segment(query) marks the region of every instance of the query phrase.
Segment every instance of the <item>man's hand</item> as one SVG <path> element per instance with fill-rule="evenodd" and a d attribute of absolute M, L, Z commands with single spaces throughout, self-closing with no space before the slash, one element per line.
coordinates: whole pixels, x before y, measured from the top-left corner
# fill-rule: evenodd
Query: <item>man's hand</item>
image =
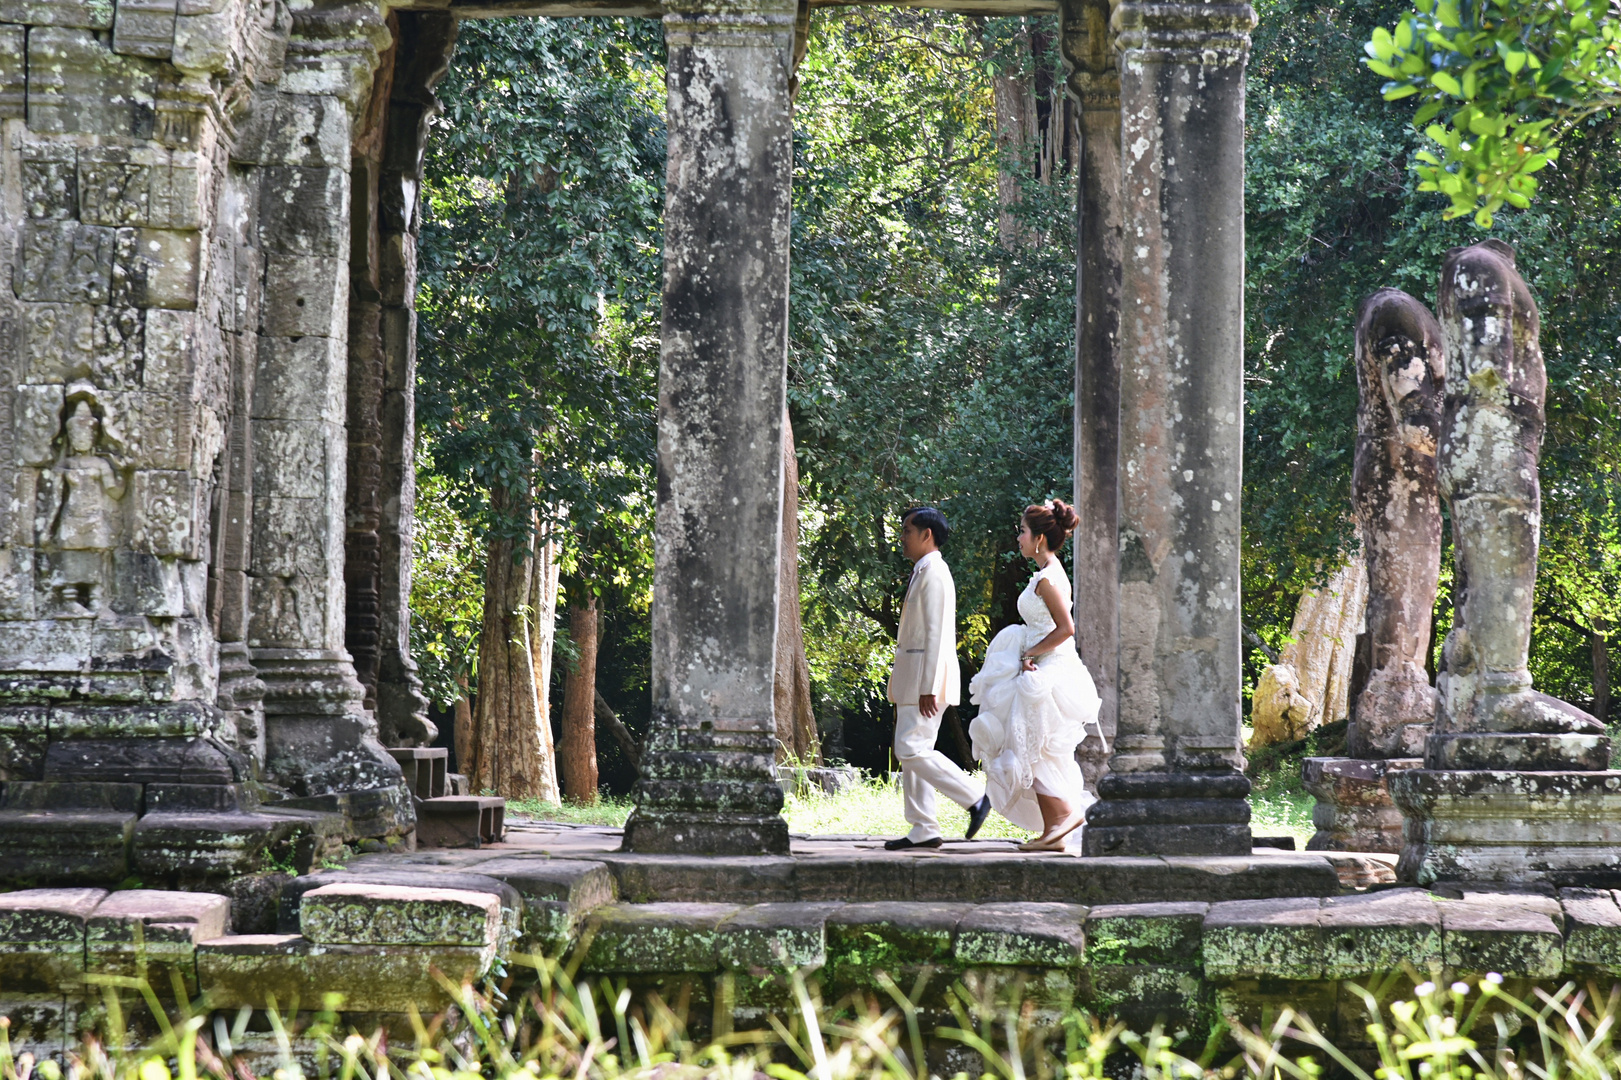
<path fill-rule="evenodd" d="M 926 694 L 919 697 L 918 706 L 921 716 L 925 718 L 931 718 L 939 712 L 936 696 L 932 694 Z"/>

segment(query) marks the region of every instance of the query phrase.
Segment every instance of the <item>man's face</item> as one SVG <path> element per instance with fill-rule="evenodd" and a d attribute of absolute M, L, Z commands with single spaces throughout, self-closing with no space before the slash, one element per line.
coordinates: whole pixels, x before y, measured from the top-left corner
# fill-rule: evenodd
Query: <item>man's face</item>
<path fill-rule="evenodd" d="M 915 515 L 905 521 L 901 534 L 901 548 L 903 556 L 913 563 L 935 548 L 931 532 L 927 529 L 918 528 L 914 523 Z"/>

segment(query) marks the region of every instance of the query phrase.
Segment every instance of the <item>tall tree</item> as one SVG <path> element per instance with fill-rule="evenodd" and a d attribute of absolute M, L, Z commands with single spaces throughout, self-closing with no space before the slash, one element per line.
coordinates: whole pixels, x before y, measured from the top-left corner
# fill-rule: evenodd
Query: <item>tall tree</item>
<path fill-rule="evenodd" d="M 418 413 L 435 469 L 447 480 L 453 506 L 482 532 L 488 549 L 476 697 L 464 754 L 476 789 L 557 800 L 546 706 L 554 580 L 546 543 L 566 507 L 569 531 L 648 498 L 651 478 L 663 137 L 659 108 L 663 40 L 656 20 L 507 19 L 469 24 L 460 36 L 457 61 L 443 85 L 425 170 L 426 220 L 422 228 Z"/>

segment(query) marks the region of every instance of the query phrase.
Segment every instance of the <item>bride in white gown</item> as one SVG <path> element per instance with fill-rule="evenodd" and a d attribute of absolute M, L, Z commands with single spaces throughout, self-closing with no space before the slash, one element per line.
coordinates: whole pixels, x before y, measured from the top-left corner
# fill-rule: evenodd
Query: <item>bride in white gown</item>
<path fill-rule="evenodd" d="M 970 683 L 971 700 L 981 708 L 970 726 L 974 754 L 987 768 L 987 792 L 995 809 L 1014 824 L 1041 835 L 1021 846 L 1021 850 L 1064 851 L 1067 836 L 1083 824 L 1087 807 L 1096 799 L 1087 791 L 1075 755 L 1089 725 L 1097 726 L 1100 701 L 1090 674 L 1075 648 L 1071 584 L 1056 553 L 1078 523 L 1076 511 L 1060 501 L 1026 508 L 1018 541 L 1022 553 L 1039 567 L 1016 603 L 1023 623 L 1003 628 L 989 645 L 981 672 Z"/>

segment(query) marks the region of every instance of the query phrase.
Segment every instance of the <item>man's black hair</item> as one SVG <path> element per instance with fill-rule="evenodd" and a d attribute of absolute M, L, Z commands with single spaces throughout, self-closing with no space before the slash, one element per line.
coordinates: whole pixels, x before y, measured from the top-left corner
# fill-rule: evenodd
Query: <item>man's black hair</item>
<path fill-rule="evenodd" d="M 936 547 L 943 548 L 950 533 L 949 527 L 944 517 L 938 509 L 926 506 L 913 506 L 902 512 L 901 517 L 903 525 L 909 520 L 920 530 L 928 530 Z"/>

